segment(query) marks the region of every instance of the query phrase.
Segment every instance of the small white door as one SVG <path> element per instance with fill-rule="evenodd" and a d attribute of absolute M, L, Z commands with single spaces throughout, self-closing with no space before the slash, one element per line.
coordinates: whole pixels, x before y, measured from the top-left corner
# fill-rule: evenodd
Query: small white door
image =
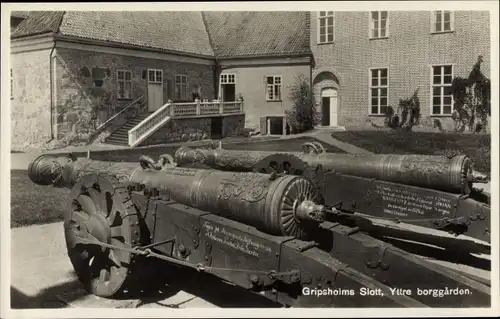
<path fill-rule="evenodd" d="M 336 89 L 332 88 L 327 88 L 329 89 L 324 89 L 322 92 L 322 100 L 324 104 L 328 104 L 326 108 L 325 106 L 323 112 L 328 112 L 329 124 L 330 127 L 334 127 L 338 126 L 338 93 Z M 323 124 L 324 125 L 327 123 Z"/>
<path fill-rule="evenodd" d="M 335 89 L 334 94 L 334 96 L 330 97 L 330 126 L 334 127 L 338 126 L 338 103 L 337 92 Z"/>
<path fill-rule="evenodd" d="M 148 109 L 150 112 L 154 112 L 162 106 L 164 101 L 163 98 L 163 70 L 149 69 L 148 72 Z"/>

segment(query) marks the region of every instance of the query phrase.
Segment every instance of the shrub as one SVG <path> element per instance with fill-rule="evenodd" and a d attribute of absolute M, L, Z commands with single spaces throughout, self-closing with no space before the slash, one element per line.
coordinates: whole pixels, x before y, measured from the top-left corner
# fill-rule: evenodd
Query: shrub
<path fill-rule="evenodd" d="M 393 129 L 402 129 L 407 131 L 411 131 L 414 126 L 419 124 L 420 119 L 421 115 L 420 110 L 420 102 L 418 96 L 418 87 L 411 97 L 407 99 L 400 99 L 398 108 L 396 113 L 391 105 L 388 107 L 385 113 L 387 126 Z"/>
<path fill-rule="evenodd" d="M 289 97 L 292 101 L 292 109 L 285 111 L 285 118 L 291 129 L 293 134 L 304 132 L 313 129 L 318 122 L 315 104 L 314 101 L 314 97 L 308 78 L 301 74 L 295 78 L 295 83 L 290 87 L 291 91 Z"/>
<path fill-rule="evenodd" d="M 481 71 L 481 64 L 483 60 L 482 56 L 479 56 L 468 77 L 464 78 L 458 76 L 453 79 L 452 84 L 452 92 L 454 100 L 454 109 L 452 117 L 455 123 L 455 130 L 458 132 L 464 132 L 467 128 L 471 131 L 478 133 L 486 129 L 487 125 L 488 117 L 491 113 L 491 85 L 490 81 Z"/>

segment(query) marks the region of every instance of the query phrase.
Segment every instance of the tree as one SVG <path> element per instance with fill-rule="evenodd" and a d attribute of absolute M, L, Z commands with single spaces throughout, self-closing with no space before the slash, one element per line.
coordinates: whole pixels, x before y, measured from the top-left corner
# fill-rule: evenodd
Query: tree
<path fill-rule="evenodd" d="M 467 128 L 472 131 L 477 132 L 485 130 L 487 125 L 488 117 L 491 113 L 491 85 L 490 81 L 481 71 L 481 64 L 483 61 L 483 57 L 479 56 L 468 77 L 464 78 L 458 76 L 453 79 L 452 86 L 452 92 L 454 100 L 454 109 L 452 117 L 455 122 L 455 130 L 462 133 Z"/>
<path fill-rule="evenodd" d="M 315 103 L 314 102 L 314 96 L 308 78 L 301 74 L 299 74 L 295 79 L 295 83 L 289 88 L 291 89 L 289 97 L 292 101 L 293 105 L 291 110 L 285 111 L 286 120 L 292 129 L 292 133 L 301 133 L 313 129 L 318 122 Z"/>

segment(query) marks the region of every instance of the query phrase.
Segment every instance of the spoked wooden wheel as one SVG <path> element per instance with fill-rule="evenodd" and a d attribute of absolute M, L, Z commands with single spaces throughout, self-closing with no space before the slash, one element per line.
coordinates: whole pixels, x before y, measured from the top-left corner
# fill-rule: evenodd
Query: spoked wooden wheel
<path fill-rule="evenodd" d="M 129 252 L 123 250 L 104 247 L 91 243 L 97 241 L 116 246 L 130 248 L 138 236 L 138 232 L 133 229 L 138 220 L 138 216 L 126 188 L 118 183 L 113 177 L 91 174 L 81 178 L 74 186 L 70 195 L 71 203 L 70 208 L 65 216 L 65 235 L 69 258 L 79 279 L 90 293 L 103 297 L 114 297 L 126 292 L 131 265 L 134 261 L 134 256 Z"/>

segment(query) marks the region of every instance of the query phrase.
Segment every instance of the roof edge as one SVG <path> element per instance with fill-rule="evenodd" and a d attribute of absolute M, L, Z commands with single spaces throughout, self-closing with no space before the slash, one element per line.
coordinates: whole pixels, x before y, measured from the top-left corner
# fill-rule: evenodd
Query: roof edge
<path fill-rule="evenodd" d="M 142 51 L 151 52 L 170 54 L 174 55 L 201 59 L 206 60 L 215 60 L 215 56 L 211 55 L 202 55 L 193 53 L 162 49 L 149 47 L 145 46 L 141 46 L 116 42 L 99 40 L 87 38 L 72 36 L 64 35 L 60 33 L 54 35 L 55 40 L 68 42 L 75 43 L 93 45 L 110 47 Z"/>
<path fill-rule="evenodd" d="M 39 37 L 43 35 L 55 35 L 55 33 L 54 32 L 50 30 L 45 30 L 47 31 L 42 31 L 28 34 L 17 36 L 11 36 L 10 39 L 13 40 L 23 39 L 27 38 L 31 38 L 31 37 L 35 38 Z"/>

